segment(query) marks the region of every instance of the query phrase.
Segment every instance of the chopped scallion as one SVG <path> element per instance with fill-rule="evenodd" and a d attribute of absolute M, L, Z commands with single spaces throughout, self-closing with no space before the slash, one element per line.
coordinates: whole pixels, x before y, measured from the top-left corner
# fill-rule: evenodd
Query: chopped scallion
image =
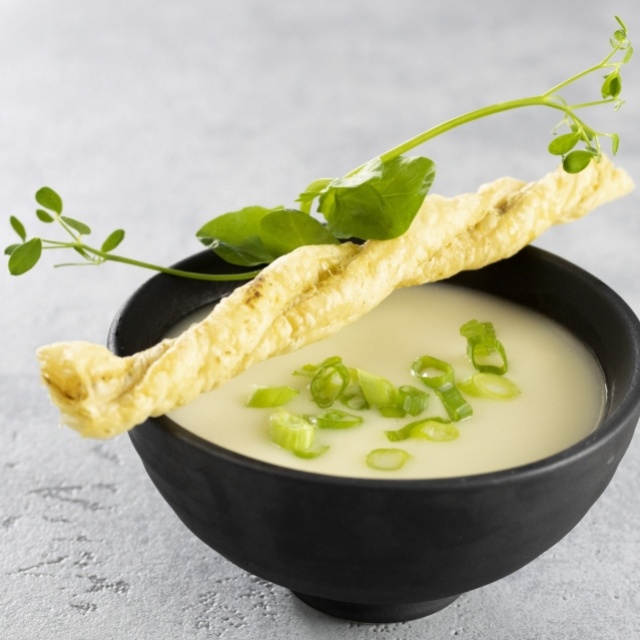
<path fill-rule="evenodd" d="M 280 386 L 278 387 L 263 387 L 256 389 L 248 401 L 246 406 L 254 408 L 271 408 L 284 405 L 300 392 L 288 386 Z"/>
<path fill-rule="evenodd" d="M 479 372 L 459 384 L 462 391 L 470 395 L 481 397 L 485 397 L 497 400 L 506 400 L 514 398 L 522 392 L 515 383 L 506 377 L 492 373 L 485 373 Z"/>
<path fill-rule="evenodd" d="M 301 416 L 289 412 L 284 410 L 271 414 L 269 419 L 270 433 L 270 439 L 276 444 L 290 451 L 309 449 L 314 444 L 315 438 L 315 428 L 313 424 Z"/>
<path fill-rule="evenodd" d="M 436 390 L 448 384 L 453 383 L 454 377 L 453 367 L 448 363 L 432 356 L 425 355 L 416 359 L 412 366 L 412 372 L 417 377 L 427 386 Z"/>
<path fill-rule="evenodd" d="M 291 452 L 299 458 L 308 459 L 312 459 L 317 457 L 323 454 L 329 447 L 328 445 L 323 445 L 319 443 L 314 443 L 310 448 L 306 449 L 298 449 Z"/>
<path fill-rule="evenodd" d="M 308 417 L 309 421 L 316 425 L 319 429 L 344 429 L 353 427 L 362 424 L 364 418 L 336 409 L 323 412 L 317 415 Z"/>
<path fill-rule="evenodd" d="M 431 356 L 425 355 L 416 359 L 412 366 L 412 372 L 426 385 L 433 389 L 441 401 L 450 419 L 456 421 L 470 417 L 473 413 L 472 407 L 463 397 L 455 383 L 453 367 L 448 363 Z"/>
<path fill-rule="evenodd" d="M 371 408 L 364 395 L 358 379 L 358 370 L 354 368 L 349 368 L 350 380 L 349 384 L 340 397 L 340 400 L 344 405 L 353 410 L 363 410 Z"/>
<path fill-rule="evenodd" d="M 409 423 L 398 430 L 385 431 L 386 438 L 392 442 L 405 440 L 410 438 L 425 439 L 440 442 L 453 440 L 458 437 L 459 432 L 455 426 L 448 420 L 438 417 L 431 417 Z"/>
<path fill-rule="evenodd" d="M 382 416 L 388 418 L 405 418 L 407 411 L 401 406 L 398 405 L 394 406 L 379 407 L 379 411 Z"/>
<path fill-rule="evenodd" d="M 316 429 L 314 425 L 303 417 L 284 410 L 280 410 L 270 416 L 269 422 L 270 428 L 269 435 L 272 442 L 301 458 L 314 458 L 325 452 L 329 448 L 315 441 Z"/>
<path fill-rule="evenodd" d="M 348 386 L 350 381 L 350 373 L 341 361 L 326 364 L 319 369 L 312 378 L 309 388 L 312 396 L 317 405 L 322 408 L 328 408 L 338 399 Z"/>
<path fill-rule="evenodd" d="M 450 419 L 454 421 L 459 421 L 468 418 L 473 414 L 473 410 L 470 404 L 464 398 L 455 384 L 452 383 L 435 390 L 445 409 Z"/>
<path fill-rule="evenodd" d="M 403 410 L 410 415 L 415 417 L 422 413 L 426 407 L 428 402 L 428 394 L 411 385 L 404 385 L 399 387 L 399 402 Z"/>
<path fill-rule="evenodd" d="M 380 410 L 387 407 L 397 407 L 398 393 L 397 388 L 388 380 L 360 369 L 358 369 L 358 378 L 364 397 L 369 405 Z"/>
<path fill-rule="evenodd" d="M 326 366 L 331 365 L 338 364 L 342 363 L 342 358 L 338 356 L 331 356 L 323 361 L 319 364 L 307 364 L 298 369 L 293 372 L 293 375 L 298 375 L 312 377 L 321 369 Z"/>
<path fill-rule="evenodd" d="M 447 442 L 458 438 L 459 432 L 456 426 L 449 421 L 439 418 L 430 418 L 413 423 L 413 428 L 411 432 L 411 437 L 416 438 L 421 438 L 436 442 Z"/>
<path fill-rule="evenodd" d="M 394 471 L 400 469 L 411 456 L 405 450 L 397 448 L 379 448 L 371 451 L 366 458 L 366 464 L 373 469 L 385 471 Z"/>
<path fill-rule="evenodd" d="M 389 441 L 394 442 L 402 441 L 410 438 L 414 423 L 410 423 L 397 430 L 388 430 L 384 431 L 386 436 Z"/>
<path fill-rule="evenodd" d="M 467 339 L 467 353 L 474 367 L 481 372 L 493 373 L 501 375 L 508 371 L 508 362 L 505 348 L 497 338 L 495 328 L 491 322 L 480 322 L 476 320 L 471 320 L 460 327 L 460 334 Z"/>

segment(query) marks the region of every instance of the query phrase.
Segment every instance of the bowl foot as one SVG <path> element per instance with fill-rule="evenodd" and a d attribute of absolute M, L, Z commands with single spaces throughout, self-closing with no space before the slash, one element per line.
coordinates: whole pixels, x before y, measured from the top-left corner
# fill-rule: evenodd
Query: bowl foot
<path fill-rule="evenodd" d="M 456 595 L 446 598 L 415 603 L 397 604 L 384 604 L 378 605 L 344 602 L 317 597 L 293 591 L 294 595 L 304 603 L 321 612 L 334 617 L 356 622 L 369 623 L 387 623 L 404 622 L 417 619 L 431 615 L 443 609 L 455 601 L 460 596 Z"/>

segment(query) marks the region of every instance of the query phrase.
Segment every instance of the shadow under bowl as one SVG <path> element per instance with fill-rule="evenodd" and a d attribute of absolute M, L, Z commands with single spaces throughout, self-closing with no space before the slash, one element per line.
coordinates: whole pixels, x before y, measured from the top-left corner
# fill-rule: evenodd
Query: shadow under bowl
<path fill-rule="evenodd" d="M 525 466 L 487 474 L 443 479 L 403 480 L 343 478 L 303 472 L 268 464 L 224 449 L 194 435 L 164 416 L 148 420 L 131 431 L 130 438 L 155 486 L 185 525 L 206 544 L 242 569 L 288 589 L 312 607 L 336 617 L 363 622 L 399 622 L 426 616 L 447 606 L 461 594 L 499 580 L 526 565 L 562 539 L 580 521 L 608 485 L 631 440 L 640 412 L 640 322 L 618 295 L 592 275 L 552 254 L 529 246 L 514 257 L 476 271 L 463 272 L 447 282 L 507 299 L 539 312 L 563 325 L 592 351 L 603 370 L 607 388 L 607 403 L 601 423 L 591 435 L 560 453 Z M 149 280 L 125 303 L 113 321 L 108 346 L 121 357 L 155 345 L 171 327 L 192 312 L 225 296 L 240 283 L 206 283 L 158 275 Z M 181 262 L 178 268 L 209 273 L 235 271 L 206 250 Z"/>

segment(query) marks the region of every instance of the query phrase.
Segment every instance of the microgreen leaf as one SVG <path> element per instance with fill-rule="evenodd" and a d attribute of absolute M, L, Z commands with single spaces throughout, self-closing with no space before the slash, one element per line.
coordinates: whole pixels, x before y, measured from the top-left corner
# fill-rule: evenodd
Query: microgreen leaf
<path fill-rule="evenodd" d="M 26 239 L 26 231 L 24 225 L 14 216 L 10 216 L 10 223 L 13 229 L 21 239 L 24 242 Z"/>
<path fill-rule="evenodd" d="M 312 202 L 323 192 L 321 191 L 330 184 L 332 180 L 330 178 L 316 179 L 308 185 L 304 192 L 300 193 L 300 194 L 296 201 L 301 203 L 301 208 L 304 213 L 309 213 Z"/>
<path fill-rule="evenodd" d="M 8 263 L 9 270 L 12 275 L 21 275 L 33 268 L 40 258 L 42 251 L 42 242 L 40 238 L 32 238 L 32 239 L 14 248 L 10 255 Z"/>
<path fill-rule="evenodd" d="M 110 234 L 103 243 L 101 247 L 101 251 L 108 253 L 118 247 L 123 240 L 125 236 L 125 231 L 122 229 L 117 229 Z"/>
<path fill-rule="evenodd" d="M 549 153 L 556 155 L 564 155 L 573 149 L 579 141 L 581 136 L 579 132 L 573 132 L 560 135 L 553 139 L 549 145 L 548 148 Z"/>
<path fill-rule="evenodd" d="M 323 244 L 335 244 L 339 241 L 324 225 L 314 218 L 300 211 L 291 209 L 279 209 L 269 213 L 262 218 L 260 224 L 260 236 L 265 247 L 270 254 L 276 257 L 288 253 L 301 246 Z"/>
<path fill-rule="evenodd" d="M 619 141 L 620 143 L 619 135 L 614 133 L 611 136 L 612 155 L 616 155 L 619 148 Z"/>
<path fill-rule="evenodd" d="M 622 88 L 622 83 L 618 71 L 613 71 L 607 75 L 601 89 L 601 94 L 603 98 L 611 97 L 616 98 L 620 95 Z"/>
<path fill-rule="evenodd" d="M 38 203 L 39 204 L 46 209 L 53 211 L 58 214 L 61 214 L 63 207 L 62 200 L 58 194 L 52 189 L 48 187 L 43 187 L 36 192 L 35 198 Z"/>
<path fill-rule="evenodd" d="M 54 218 L 46 211 L 42 209 L 37 209 L 36 214 L 39 220 L 45 223 L 50 223 L 54 222 Z"/>
<path fill-rule="evenodd" d="M 232 264 L 243 266 L 252 266 L 271 262 L 274 257 L 265 247 L 261 238 L 260 222 L 267 214 L 280 208 L 269 209 L 258 206 L 250 206 L 238 211 L 224 214 L 209 221 L 198 230 L 196 236 L 204 245 L 209 247 L 224 260 Z"/>
<path fill-rule="evenodd" d="M 61 220 L 63 221 L 70 227 L 82 235 L 90 235 L 91 231 L 90 227 L 84 223 L 76 219 L 65 216 L 61 216 Z"/>
<path fill-rule="evenodd" d="M 22 245 L 20 244 L 14 244 L 7 246 L 4 250 L 4 254 L 10 256 L 16 248 L 17 248 Z"/>
<path fill-rule="evenodd" d="M 595 155 L 591 151 L 585 150 L 573 150 L 563 160 L 563 168 L 568 173 L 578 173 L 587 167 Z"/>
<path fill-rule="evenodd" d="M 435 165 L 430 159 L 423 157 L 409 157 L 401 155 L 385 162 L 376 157 L 354 175 L 332 181 L 321 193 L 318 209 L 326 218 L 330 230 L 338 237 L 344 238 L 353 237 L 364 239 L 391 239 L 403 234 L 409 227 L 420 207 L 433 181 L 435 174 Z"/>

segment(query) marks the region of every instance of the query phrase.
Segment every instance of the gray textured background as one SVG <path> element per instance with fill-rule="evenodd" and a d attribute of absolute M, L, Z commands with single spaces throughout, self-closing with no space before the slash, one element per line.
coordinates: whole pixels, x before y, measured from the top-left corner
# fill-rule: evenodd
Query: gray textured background
<path fill-rule="evenodd" d="M 425 128 L 477 106 L 541 91 L 606 55 L 614 12 L 624 16 L 633 34 L 640 32 L 636 0 L 590 3 L 575 0 L 539 0 L 535 2 L 382 0 L 252 0 L 169 0 L 0 0 L 0 199 L 2 247 L 12 241 L 8 215 L 21 216 L 35 233 L 32 193 L 45 183 L 61 191 L 69 214 L 90 222 L 99 237 L 122 225 L 129 233 L 121 252 L 167 264 L 199 249 L 192 233 L 212 215 L 249 204 L 289 204 L 311 178 L 339 175 Z M 516 575 L 461 597 L 454 605 L 430 618 L 401 625 L 355 625 L 325 617 L 297 602 L 287 591 L 247 575 L 213 553 L 184 529 L 153 489 L 126 437 L 107 442 L 86 441 L 56 426 L 57 417 L 40 388 L 33 353 L 39 344 L 68 338 L 103 342 L 114 311 L 147 273 L 112 264 L 98 269 L 53 270 L 46 265 L 19 279 L 1 270 L 0 425 L 0 636 L 9 640 L 170 639 L 230 638 L 415 639 L 420 638 L 629 640 L 640 635 L 640 442 L 636 438 L 606 494 L 566 539 Z M 440 165 L 434 191 L 451 195 L 506 174 L 533 180 L 554 165 L 544 148 L 556 114 L 533 110 L 509 113 L 453 133 L 422 150 Z M 570 226 L 553 230 L 537 243 L 578 263 L 612 286 L 640 313 L 639 193 Z M 619 160 L 637 180 L 640 173 L 640 81 L 636 60 L 624 74 L 626 104 L 618 114 L 604 113 L 602 126 L 621 133 Z"/>

